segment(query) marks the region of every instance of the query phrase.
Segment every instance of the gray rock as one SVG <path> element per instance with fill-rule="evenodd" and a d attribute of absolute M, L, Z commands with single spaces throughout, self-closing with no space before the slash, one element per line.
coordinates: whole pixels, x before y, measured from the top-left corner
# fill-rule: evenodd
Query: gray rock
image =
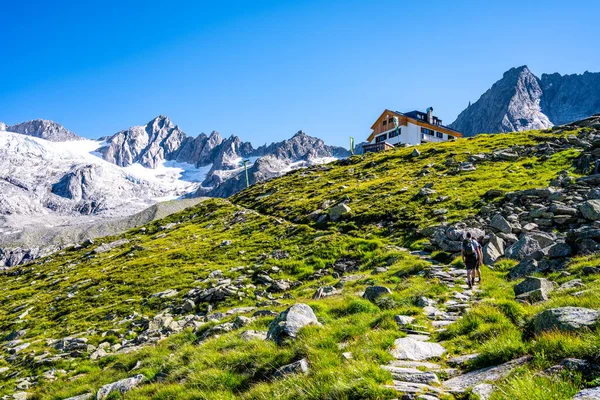
<path fill-rule="evenodd" d="M 392 293 L 390 289 L 386 287 L 382 286 L 368 286 L 365 291 L 362 297 L 368 300 L 373 302 L 374 301 L 378 298 L 384 295 L 388 295 Z"/>
<path fill-rule="evenodd" d="M 281 367 L 274 372 L 273 377 L 280 377 L 291 374 L 297 374 L 301 373 L 306 374 L 309 372 L 309 367 L 308 363 L 306 359 L 302 359 L 295 362 Z"/>
<path fill-rule="evenodd" d="M 87 400 L 92 398 L 94 394 L 90 393 L 84 393 L 86 394 L 77 395 L 79 396 L 70 397 L 64 400 Z"/>
<path fill-rule="evenodd" d="M 390 372 L 394 380 L 405 382 L 425 384 L 439 384 L 439 380 L 436 374 L 432 372 L 427 372 L 421 371 L 415 368 L 409 368 L 389 366 L 382 366 L 382 368 Z"/>
<path fill-rule="evenodd" d="M 512 227 L 508 221 L 500 214 L 496 214 L 491 220 L 490 222 L 490 226 L 495 229 L 501 232 L 506 233 L 511 233 L 512 231 Z"/>
<path fill-rule="evenodd" d="M 531 291 L 530 291 L 517 295 L 515 299 L 522 303 L 527 303 L 534 304 L 539 302 L 548 301 L 548 296 L 546 291 L 542 289 L 536 289 Z"/>
<path fill-rule="evenodd" d="M 335 221 L 339 220 L 342 216 L 351 212 L 351 208 L 345 204 L 341 203 L 337 205 L 333 207 L 332 207 L 328 210 L 328 214 L 331 221 Z"/>
<path fill-rule="evenodd" d="M 573 289 L 574 288 L 578 288 L 583 287 L 586 285 L 580 280 L 582 279 L 573 279 L 562 284 L 557 290 L 561 291 Z"/>
<path fill-rule="evenodd" d="M 478 396 L 479 400 L 488 400 L 492 397 L 491 396 L 495 389 L 495 386 L 491 384 L 486 383 L 483 383 L 476 385 L 472 388 L 471 392 L 476 395 Z"/>
<path fill-rule="evenodd" d="M 593 221 L 600 220 L 600 200 L 587 200 L 578 207 L 580 211 L 585 218 Z"/>
<path fill-rule="evenodd" d="M 531 237 L 526 235 L 522 235 L 520 239 L 510 247 L 506 249 L 505 254 L 506 257 L 517 260 L 522 260 L 528 258 L 530 258 L 535 255 L 535 253 L 543 250 L 538 241 Z"/>
<path fill-rule="evenodd" d="M 406 337 L 397 339 L 394 343 L 394 346 L 390 353 L 397 359 L 402 360 L 420 361 L 440 357 L 445 353 L 445 348 L 437 343 L 425 342 Z"/>
<path fill-rule="evenodd" d="M 561 307 L 559 308 L 545 310 L 536 315 L 533 322 L 536 334 L 555 329 L 563 331 L 578 331 L 584 328 L 590 328 L 596 325 L 600 317 L 600 311 L 592 309 L 577 307 Z"/>
<path fill-rule="evenodd" d="M 266 340 L 267 336 L 267 332 L 262 331 L 248 330 L 246 331 L 245 331 L 240 334 L 240 338 L 244 340 L 244 341 L 259 340 Z"/>
<path fill-rule="evenodd" d="M 548 247 L 552 245 L 556 242 L 556 236 L 553 234 L 544 232 L 534 231 L 535 232 L 531 232 L 527 235 L 529 236 L 537 241 L 542 248 L 544 248 Z"/>
<path fill-rule="evenodd" d="M 570 245 L 564 242 L 559 242 L 549 247 L 548 252 L 548 256 L 551 258 L 563 258 L 571 256 L 572 252 L 572 249 Z"/>
<path fill-rule="evenodd" d="M 482 253 L 483 251 L 483 258 L 484 264 L 489 265 L 494 264 L 496 260 L 504 255 L 505 249 L 505 243 L 503 239 L 496 235 L 492 233 L 489 237 L 489 242 L 483 246 Z"/>
<path fill-rule="evenodd" d="M 321 325 L 318 321 L 311 307 L 301 302 L 290 307 L 286 310 L 278 315 L 270 325 L 267 335 L 267 339 L 272 340 L 279 344 L 286 338 L 295 338 L 300 330 L 302 328 L 308 325 Z"/>
<path fill-rule="evenodd" d="M 524 260 L 510 270 L 508 275 L 510 279 L 516 279 L 521 278 L 534 273 L 540 271 L 540 266 L 536 260 Z"/>
<path fill-rule="evenodd" d="M 453 357 L 447 360 L 448 365 L 458 367 L 463 367 L 473 360 L 477 358 L 479 355 L 479 353 L 472 353 L 474 354 L 469 354 L 458 356 Z"/>
<path fill-rule="evenodd" d="M 102 400 L 107 398 L 112 393 L 116 393 L 123 394 L 132 389 L 136 387 L 143 382 L 144 378 L 143 374 L 138 374 L 138 375 L 105 385 L 100 388 L 97 393 L 96 398 L 98 400 Z"/>
<path fill-rule="evenodd" d="M 554 284 L 547 279 L 528 276 L 525 280 L 518 284 L 514 287 L 514 291 L 517 296 L 521 294 L 535 290 L 540 289 L 547 293 L 553 292 L 554 288 Z"/>
<path fill-rule="evenodd" d="M 394 318 L 394 319 L 399 326 L 404 326 L 412 324 L 415 320 L 415 318 L 410 316 L 402 315 L 396 315 Z"/>
<path fill-rule="evenodd" d="M 464 393 L 466 390 L 482 383 L 497 381 L 507 376 L 515 368 L 526 363 L 530 358 L 526 356 L 508 362 L 500 365 L 485 368 L 469 372 L 465 374 L 455 377 L 443 382 L 442 387 L 445 390 L 452 393 Z"/>
<path fill-rule="evenodd" d="M 584 389 L 578 392 L 573 398 L 573 400 L 600 400 L 600 386 L 592 388 Z"/>

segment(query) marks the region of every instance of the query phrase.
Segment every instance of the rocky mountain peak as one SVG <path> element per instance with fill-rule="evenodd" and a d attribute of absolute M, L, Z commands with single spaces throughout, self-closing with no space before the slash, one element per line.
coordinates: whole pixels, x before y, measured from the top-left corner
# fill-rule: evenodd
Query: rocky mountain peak
<path fill-rule="evenodd" d="M 12 132 L 56 142 L 78 140 L 83 139 L 61 125 L 53 121 L 41 119 L 37 119 L 9 126 L 4 125 L 4 129 L 0 129 Z"/>
<path fill-rule="evenodd" d="M 556 124 L 560 125 L 587 117 L 600 111 L 600 73 L 586 73 L 578 75 L 543 74 L 540 80 L 525 65 L 507 70 L 500 79 L 473 104 L 469 105 L 450 126 L 468 136 L 473 136 L 480 133 L 494 133 L 548 128 Z"/>

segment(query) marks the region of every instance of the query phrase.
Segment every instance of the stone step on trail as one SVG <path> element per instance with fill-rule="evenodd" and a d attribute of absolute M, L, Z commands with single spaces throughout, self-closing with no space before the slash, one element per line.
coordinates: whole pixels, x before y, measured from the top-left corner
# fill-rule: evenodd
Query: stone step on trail
<path fill-rule="evenodd" d="M 439 384 L 440 382 L 439 378 L 435 373 L 426 371 L 421 371 L 415 368 L 394 367 L 390 366 L 382 366 L 382 368 L 390 372 L 394 380 L 412 383 L 431 384 Z"/>

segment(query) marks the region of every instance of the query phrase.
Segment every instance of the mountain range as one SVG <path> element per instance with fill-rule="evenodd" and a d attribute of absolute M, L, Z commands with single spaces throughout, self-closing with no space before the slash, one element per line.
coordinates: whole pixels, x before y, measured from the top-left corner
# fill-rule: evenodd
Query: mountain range
<path fill-rule="evenodd" d="M 35 120 L 10 126 L 0 125 L 0 158 L 0 265 L 17 263 L 32 254 L 44 254 L 41 249 L 31 249 L 32 238 L 38 238 L 42 229 L 46 238 L 45 245 L 56 246 L 57 235 L 45 233 L 50 229 L 61 229 L 123 218 L 139 212 L 160 201 L 185 197 L 227 197 L 246 187 L 243 160 L 247 159 L 248 179 L 251 184 L 278 176 L 297 168 L 327 162 L 350 154 L 343 148 L 328 146 L 321 140 L 299 131 L 290 139 L 256 148 L 234 136 L 223 139 L 217 131 L 208 135 L 188 136 L 166 116 L 159 116 L 141 126 L 135 126 L 98 140 L 83 139 L 55 122 L 44 120 Z M 15 252 L 7 248 L 22 247 Z"/>
<path fill-rule="evenodd" d="M 555 74 L 543 74 L 540 79 L 534 75 L 526 65 L 510 70 L 475 102 L 462 111 L 450 127 L 461 132 L 466 136 L 474 136 L 481 133 L 496 133 L 540 129 L 544 129 L 582 119 L 600 112 L 600 73 L 589 73 L 567 75 Z"/>

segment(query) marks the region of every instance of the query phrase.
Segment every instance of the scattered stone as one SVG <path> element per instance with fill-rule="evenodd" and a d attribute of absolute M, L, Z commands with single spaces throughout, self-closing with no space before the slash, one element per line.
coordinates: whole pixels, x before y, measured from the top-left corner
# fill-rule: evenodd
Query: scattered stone
<path fill-rule="evenodd" d="M 300 329 L 308 325 L 321 325 L 318 321 L 311 307 L 303 303 L 299 303 L 292 306 L 277 316 L 270 325 L 267 335 L 267 339 L 272 340 L 279 344 L 286 338 L 290 338 L 295 339 Z"/>
<path fill-rule="evenodd" d="M 522 235 L 520 239 L 510 247 L 505 250 L 505 256 L 512 259 L 519 260 L 530 258 L 536 253 L 542 249 L 538 241 L 530 236 L 526 235 Z"/>
<path fill-rule="evenodd" d="M 470 354 L 458 356 L 453 357 L 447 360 L 448 365 L 454 366 L 457 367 L 463 367 L 473 360 L 477 358 L 479 355 L 479 353 L 472 353 L 474 354 Z"/>
<path fill-rule="evenodd" d="M 539 271 L 540 269 L 538 262 L 535 260 L 524 260 L 510 270 L 508 275 L 510 280 L 521 278 Z"/>
<path fill-rule="evenodd" d="M 415 304 L 419 307 L 432 307 L 436 305 L 436 301 L 430 298 L 428 298 L 424 296 L 420 296 L 416 298 Z"/>
<path fill-rule="evenodd" d="M 70 397 L 64 400 L 87 400 L 92 398 L 94 394 L 90 393 L 84 393 L 86 394 L 77 395 L 79 396 Z"/>
<path fill-rule="evenodd" d="M 338 292 L 334 287 L 330 286 L 323 286 L 325 287 L 321 287 L 316 290 L 312 297 L 315 301 L 316 300 L 331 296 L 338 293 Z"/>
<path fill-rule="evenodd" d="M 373 302 L 378 298 L 384 295 L 388 295 L 392 294 L 391 290 L 389 288 L 382 286 L 368 286 L 365 291 L 362 297 L 368 300 Z"/>
<path fill-rule="evenodd" d="M 398 338 L 394 343 L 394 347 L 391 351 L 391 353 L 396 359 L 405 360 L 420 361 L 438 357 L 444 354 L 445 350 L 444 347 L 437 343 L 425 342 L 413 339 L 408 337 L 406 338 Z"/>
<path fill-rule="evenodd" d="M 582 279 L 573 279 L 562 284 L 557 290 L 562 291 L 571 289 L 576 288 L 585 287 L 585 284 L 580 280 Z"/>
<path fill-rule="evenodd" d="M 342 216 L 350 212 L 351 212 L 351 208 L 344 203 L 341 203 L 337 205 L 333 207 L 332 207 L 328 210 L 328 214 L 331 221 L 335 221 L 339 220 Z"/>
<path fill-rule="evenodd" d="M 592 309 L 577 307 L 559 307 L 561 308 L 550 309 L 542 311 L 534 317 L 534 328 L 536 334 L 555 329 L 563 331 L 578 331 L 584 328 L 590 328 L 596 325 L 600 318 L 600 311 Z"/>
<path fill-rule="evenodd" d="M 267 336 L 267 332 L 262 331 L 248 330 L 246 331 L 245 331 L 240 334 L 240 338 L 244 340 L 244 341 L 259 340 L 266 340 Z"/>
<path fill-rule="evenodd" d="M 169 289 L 162 292 L 156 293 L 151 295 L 150 298 L 159 298 L 161 299 L 174 297 L 178 294 L 177 290 L 171 289 Z"/>
<path fill-rule="evenodd" d="M 144 379 L 144 375 L 139 374 L 133 377 L 128 378 L 102 386 L 98 391 L 96 396 L 97 400 L 102 400 L 107 398 L 112 393 L 116 393 L 123 394 L 132 389 L 138 386 Z"/>
<path fill-rule="evenodd" d="M 309 367 L 308 363 L 306 359 L 302 359 L 295 362 L 281 367 L 275 371 L 273 375 L 275 378 L 280 377 L 291 374 L 297 374 L 301 373 L 306 374 L 309 372 Z"/>
<path fill-rule="evenodd" d="M 488 400 L 492 397 L 491 396 L 495 389 L 495 386 L 491 384 L 487 383 L 483 383 L 476 385 L 472 388 L 471 392 L 476 395 L 478 396 L 479 400 Z"/>

